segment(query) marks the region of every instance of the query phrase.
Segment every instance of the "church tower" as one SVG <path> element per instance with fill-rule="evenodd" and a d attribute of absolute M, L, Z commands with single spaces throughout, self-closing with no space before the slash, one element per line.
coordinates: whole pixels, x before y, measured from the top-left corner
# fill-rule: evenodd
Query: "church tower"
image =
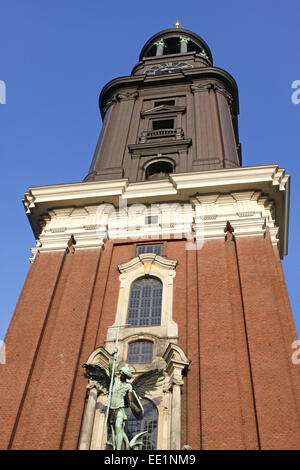
<path fill-rule="evenodd" d="M 82 364 L 108 366 L 118 339 L 117 370 L 128 363 L 134 378 L 155 368 L 164 368 L 164 381 L 152 394 L 143 397 L 144 417 L 139 421 L 127 411 L 126 432 L 148 431 L 143 437 L 143 449 L 181 449 L 186 444 L 196 449 L 300 449 L 300 386 L 299 367 L 292 358 L 297 338 L 280 260 L 287 253 L 290 177 L 277 164 L 242 167 L 238 128 L 239 103 L 237 86 L 231 74 L 213 65 L 211 50 L 202 38 L 176 23 L 176 27 L 159 32 L 147 41 L 130 75 L 111 80 L 100 93 L 99 104 L 103 125 L 89 171 L 83 182 L 30 188 L 24 198 L 24 206 L 36 240 L 30 268 L 5 340 L 7 363 L 0 366 L 1 449 L 105 449 L 105 407 L 108 392 L 86 377 Z"/>

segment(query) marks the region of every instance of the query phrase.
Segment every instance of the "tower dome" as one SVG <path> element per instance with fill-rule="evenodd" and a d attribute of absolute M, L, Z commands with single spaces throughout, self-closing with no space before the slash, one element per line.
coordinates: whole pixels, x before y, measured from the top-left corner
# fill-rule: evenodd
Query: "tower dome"
<path fill-rule="evenodd" d="M 177 72 L 189 68 L 212 66 L 213 60 L 211 52 L 205 41 L 199 36 L 193 32 L 177 26 L 177 27 L 164 30 L 159 32 L 154 35 L 146 42 L 141 51 L 138 64 L 133 68 L 132 75 L 146 74 L 149 75 L 157 75 Z"/>

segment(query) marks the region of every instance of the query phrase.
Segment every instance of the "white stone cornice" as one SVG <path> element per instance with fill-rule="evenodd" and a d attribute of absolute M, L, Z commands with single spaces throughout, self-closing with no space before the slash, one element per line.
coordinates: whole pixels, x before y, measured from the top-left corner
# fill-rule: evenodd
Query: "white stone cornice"
<path fill-rule="evenodd" d="M 259 191 L 250 190 L 230 193 L 198 194 L 190 198 L 188 202 L 166 203 L 150 205 L 131 205 L 118 209 L 111 205 L 97 206 L 87 206 L 76 208 L 51 209 L 42 219 L 41 232 L 33 253 L 48 251 L 58 251 L 65 250 L 71 237 L 76 241 L 76 249 L 102 247 L 106 239 L 136 239 L 151 237 L 157 238 L 162 237 L 167 238 L 171 236 L 186 239 L 188 244 L 187 249 L 200 249 L 202 241 L 213 239 L 224 239 L 224 226 L 229 220 L 234 228 L 236 237 L 259 236 L 264 236 L 268 227 L 272 242 L 277 247 L 279 240 L 279 228 L 276 222 L 275 213 L 275 201 Z M 119 267 L 121 273 L 135 269 L 139 263 L 149 267 L 153 263 L 168 269 L 174 269 L 176 262 L 152 253 L 144 253 Z M 150 215 L 155 218 L 155 223 L 145 224 L 145 219 Z"/>
<path fill-rule="evenodd" d="M 109 201 L 114 196 L 121 196 L 126 199 L 144 198 L 152 196 L 156 198 L 160 196 L 168 195 L 172 196 L 178 193 L 178 190 L 183 190 L 192 189 L 201 193 L 210 192 L 215 192 L 218 187 L 223 188 L 227 187 L 227 191 L 233 191 L 234 188 L 241 189 L 241 187 L 249 186 L 255 189 L 258 184 L 262 183 L 267 187 L 269 182 L 272 186 L 277 186 L 279 191 L 285 191 L 289 175 L 286 175 L 283 169 L 279 169 L 277 165 L 267 165 L 263 166 L 245 167 L 240 168 L 216 170 L 188 173 L 176 174 L 171 174 L 168 179 L 156 181 L 150 181 L 138 183 L 129 183 L 126 179 L 118 180 L 75 183 L 38 187 L 32 187 L 24 196 L 23 202 L 27 212 L 31 213 L 33 209 L 42 204 L 49 209 L 55 203 L 56 208 L 62 205 L 72 206 L 72 201 L 78 205 L 78 203 L 93 204 L 101 202 L 102 199 Z"/>
<path fill-rule="evenodd" d="M 279 190 L 284 190 L 286 182 L 290 175 L 285 175 L 284 169 L 279 169 L 277 165 L 263 165 L 265 166 L 246 167 L 238 168 L 207 171 L 182 174 L 174 174 L 170 175 L 170 179 L 174 182 L 174 186 L 178 189 L 185 189 L 189 187 L 194 187 L 197 185 L 202 188 L 209 188 L 213 186 L 227 187 L 232 188 L 236 186 L 246 185 L 251 186 L 258 183 L 270 183 L 275 186 L 279 186 Z"/>
<path fill-rule="evenodd" d="M 35 235 L 40 244 L 39 251 L 56 250 L 65 249 L 65 242 L 72 234 L 77 241 L 76 248 L 101 247 L 106 238 L 136 238 L 174 235 L 184 233 L 189 238 L 193 237 L 197 240 L 223 237 L 224 224 L 229 220 L 234 226 L 236 236 L 252 236 L 256 234 L 264 234 L 267 226 L 270 230 L 273 244 L 280 242 L 280 253 L 282 258 L 287 251 L 288 218 L 289 212 L 289 176 L 276 165 L 260 166 L 170 175 L 168 179 L 129 184 L 127 180 L 120 180 L 78 183 L 30 188 L 29 192 L 25 194 L 24 205 Z M 157 218 L 155 223 L 146 224 L 146 216 L 155 214 Z M 99 211 L 99 206 L 104 204 L 108 207 Z"/>
<path fill-rule="evenodd" d="M 24 201 L 28 200 L 32 208 L 34 203 L 39 203 L 46 202 L 48 203 L 61 201 L 65 202 L 66 200 L 70 201 L 84 198 L 88 199 L 91 198 L 115 195 L 120 195 L 124 192 L 124 188 L 128 185 L 128 181 L 124 179 L 118 180 L 95 182 L 88 182 L 70 183 L 38 187 L 33 187 L 29 189 L 29 192 L 25 193 Z"/>

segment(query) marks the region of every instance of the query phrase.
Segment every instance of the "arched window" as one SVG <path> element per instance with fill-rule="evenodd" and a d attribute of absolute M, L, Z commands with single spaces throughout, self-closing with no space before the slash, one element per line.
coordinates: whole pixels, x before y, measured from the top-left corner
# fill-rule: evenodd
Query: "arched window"
<path fill-rule="evenodd" d="M 173 173 L 173 166 L 171 162 L 162 160 L 161 161 L 157 161 L 149 165 L 146 170 L 146 180 L 159 179 L 167 177 L 170 173 Z"/>
<path fill-rule="evenodd" d="M 161 282 L 158 278 L 144 277 L 136 280 L 132 285 L 130 293 L 127 323 L 132 326 L 147 326 L 160 325 L 161 319 L 162 286 Z"/>
<path fill-rule="evenodd" d="M 144 431 L 148 432 L 142 438 L 143 443 L 140 450 L 155 450 L 157 447 L 157 439 L 158 417 L 158 412 L 156 406 L 150 400 L 146 399 L 141 400 L 144 410 L 144 416 L 142 420 L 136 419 L 129 408 L 126 408 L 127 420 L 125 423 L 125 432 L 130 440 L 138 433 Z"/>
<path fill-rule="evenodd" d="M 179 37 L 171 37 L 164 40 L 165 46 L 163 53 L 165 55 L 176 54 L 180 53 L 180 48 Z"/>
<path fill-rule="evenodd" d="M 152 341 L 144 340 L 139 340 L 129 344 L 127 362 L 130 363 L 150 363 L 152 362 L 153 350 L 153 343 Z"/>

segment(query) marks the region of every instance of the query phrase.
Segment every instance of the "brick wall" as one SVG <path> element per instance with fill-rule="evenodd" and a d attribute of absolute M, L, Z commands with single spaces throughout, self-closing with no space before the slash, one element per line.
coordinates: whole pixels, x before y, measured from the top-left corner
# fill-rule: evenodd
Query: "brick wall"
<path fill-rule="evenodd" d="M 179 343 L 191 361 L 182 394 L 182 444 L 189 444 L 195 449 L 245 449 L 300 448 L 299 426 L 300 394 L 299 366 L 293 365 L 291 344 L 297 338 L 279 258 L 267 235 L 266 240 L 260 237 L 207 241 L 200 251 L 185 250 L 185 240 L 171 239 L 164 242 L 164 253 L 169 258 L 178 260 L 174 285 L 173 320 L 178 323 Z M 0 403 L 1 449 L 77 449 L 86 397 L 86 383 L 81 365 L 95 348 L 104 345 L 108 327 L 114 322 L 120 285 L 117 265 L 135 257 L 135 246 L 133 241 L 120 240 L 114 243 L 108 240 L 104 249 L 77 250 L 66 253 L 46 253 L 38 255 L 29 272 L 6 337 L 7 365 L 0 365 Z"/>

